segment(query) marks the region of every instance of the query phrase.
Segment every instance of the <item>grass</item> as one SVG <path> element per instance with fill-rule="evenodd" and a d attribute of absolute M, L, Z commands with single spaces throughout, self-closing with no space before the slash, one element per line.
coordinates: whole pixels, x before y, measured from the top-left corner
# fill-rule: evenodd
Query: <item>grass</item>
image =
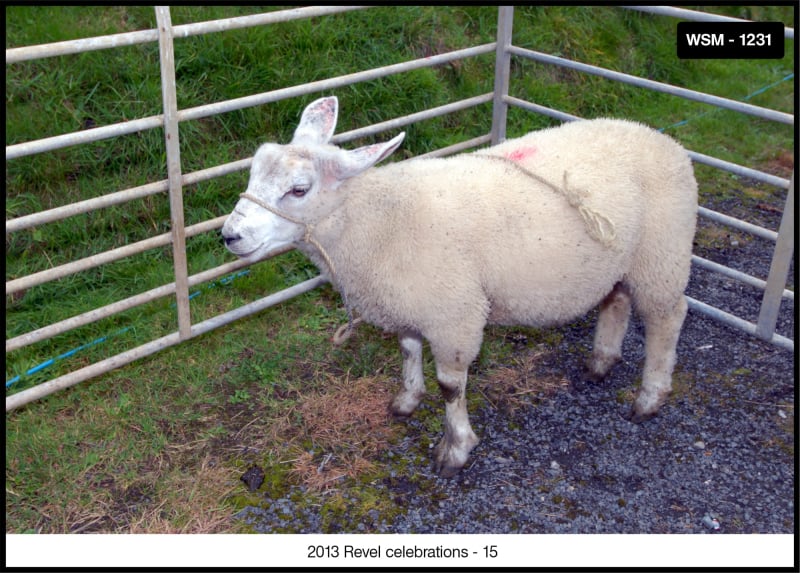
<path fill-rule="evenodd" d="M 331 347 L 329 337 L 346 318 L 337 295 L 326 287 L 6 415 L 6 532 L 213 532 L 238 530 L 228 516 L 266 491 L 276 496 L 295 483 L 336 491 L 380 476 L 379 454 L 387 443 L 409 430 L 385 424 L 385 403 L 396 388 L 401 366 L 394 338 L 364 325 L 344 349 Z M 194 107 L 495 40 L 496 7 L 381 7 L 347 14 L 177 40 L 176 55 L 179 106 Z M 751 103 L 793 113 L 793 81 L 780 81 L 795 69 L 791 42 L 783 61 L 678 61 L 674 52 L 674 20 L 616 9 L 530 6 L 515 9 L 514 44 L 738 100 L 776 82 L 776 86 L 747 100 Z M 157 46 L 149 44 L 9 65 L 6 72 L 6 142 L 11 144 L 161 113 Z M 511 95 L 586 117 L 618 115 L 661 127 L 691 149 L 786 176 L 785 153 L 794 146 L 792 128 L 516 58 L 512 64 Z M 166 178 L 163 137 L 155 130 L 7 162 L 6 219 Z M 169 231 L 169 200 L 162 194 L 6 235 L 6 281 Z M 6 297 L 7 339 L 172 281 L 171 249 L 166 246 Z M 6 378 L 23 375 L 6 393 L 16 392 L 177 330 L 172 300 L 163 299 L 7 354 Z M 486 56 L 338 89 L 340 132 L 493 90 L 493 57 Z M 309 96 L 180 124 L 183 173 L 249 156 L 265 140 L 287 141 Z M 155 27 L 153 8 L 134 6 L 93 7 L 16 6 L 6 7 L 6 48 Z M 530 358 L 519 358 L 507 336 L 517 330 L 490 328 L 474 370 L 471 406 L 514 409 L 539 381 L 546 392 L 560 384 L 557 379 L 533 380 Z M 201 285 L 191 305 L 195 323 L 314 275 L 316 270 L 297 252 L 257 265 L 235 280 Z M 399 160 L 487 133 L 492 119 L 488 105 L 410 126 Z M 186 223 L 193 224 L 227 213 L 246 184 L 248 173 L 238 173 L 185 188 Z M 782 207 L 780 193 L 767 192 L 715 170 L 697 167 L 703 197 L 732 196 Z M 190 274 L 233 260 L 213 232 L 186 241 Z M 258 7 L 179 7 L 171 10 L 174 25 L 259 12 Z M 717 13 L 794 23 L 791 8 L 715 7 Z M 509 137 L 554 123 L 514 108 L 509 113 Z M 259 494 L 249 494 L 237 477 L 253 463 L 269 470 Z M 434 439 L 441 428 L 441 404 L 432 399 L 432 408 L 418 413 Z M 105 336 L 110 337 L 30 376 L 24 373 L 38 364 Z M 524 333 L 536 345 L 558 338 L 557 330 Z M 318 500 L 332 517 L 343 498 L 329 494 Z M 429 356 L 425 370 L 432 396 L 438 395 Z M 359 489 L 365 512 L 382 504 Z M 329 404 L 349 406 L 340 412 L 321 409 Z"/>

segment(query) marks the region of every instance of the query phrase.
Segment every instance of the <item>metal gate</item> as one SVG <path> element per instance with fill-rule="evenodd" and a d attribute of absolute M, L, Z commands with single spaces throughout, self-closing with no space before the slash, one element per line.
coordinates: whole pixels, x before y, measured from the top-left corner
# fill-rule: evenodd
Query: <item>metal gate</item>
<path fill-rule="evenodd" d="M 494 91 L 336 135 L 332 142 L 341 143 L 491 102 L 493 109 L 491 133 L 434 151 L 428 155 L 443 156 L 505 139 L 507 110 L 512 106 L 569 122 L 580 118 L 508 95 L 511 58 L 523 58 L 564 67 L 793 126 L 793 115 L 665 84 L 515 46 L 512 42 L 513 7 L 498 7 L 497 41 L 332 78 L 182 110 L 177 107 L 173 42 L 177 38 L 341 13 L 364 8 L 336 6 L 291 9 L 250 16 L 172 26 L 169 7 L 155 7 L 158 28 L 134 32 L 6 50 L 6 66 L 23 61 L 151 42 L 159 43 L 163 114 L 7 146 L 7 160 L 152 129 L 163 129 L 169 178 L 5 221 L 8 234 L 167 191 L 170 199 L 171 232 L 5 282 L 8 295 L 152 249 L 172 245 L 174 282 L 6 340 L 7 353 L 163 297 L 176 297 L 178 331 L 7 397 L 6 411 L 195 337 L 320 286 L 324 280 L 315 277 L 213 318 L 192 325 L 189 310 L 189 289 L 247 266 L 239 260 L 189 276 L 185 250 L 186 238 L 219 230 L 228 214 L 189 226 L 184 225 L 183 187 L 249 168 L 252 157 L 183 174 L 179 149 L 179 123 L 340 87 L 486 54 L 495 54 Z M 699 215 L 776 243 L 769 275 L 765 281 L 696 256 L 693 263 L 764 290 L 760 313 L 756 325 L 690 297 L 690 308 L 791 351 L 795 342 L 774 332 L 782 298 L 794 300 L 794 292 L 785 288 L 794 245 L 794 175 L 788 180 L 691 151 L 692 160 L 788 190 L 778 233 L 701 207 Z M 734 20 L 724 17 L 666 7 L 626 7 L 685 20 Z M 794 38 L 793 29 L 785 29 L 785 38 Z"/>

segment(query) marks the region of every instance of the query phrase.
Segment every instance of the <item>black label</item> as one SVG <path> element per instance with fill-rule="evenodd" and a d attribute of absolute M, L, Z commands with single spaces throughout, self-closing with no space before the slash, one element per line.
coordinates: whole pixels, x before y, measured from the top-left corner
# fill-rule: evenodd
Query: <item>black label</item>
<path fill-rule="evenodd" d="M 677 56 L 682 59 L 779 59 L 784 57 L 784 25 L 780 22 L 678 22 L 677 27 Z"/>

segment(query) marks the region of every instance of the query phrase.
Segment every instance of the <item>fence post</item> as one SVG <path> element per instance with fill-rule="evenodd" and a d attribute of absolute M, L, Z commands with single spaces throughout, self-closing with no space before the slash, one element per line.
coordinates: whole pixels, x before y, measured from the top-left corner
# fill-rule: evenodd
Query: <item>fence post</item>
<path fill-rule="evenodd" d="M 762 301 L 756 329 L 756 335 L 763 340 L 771 341 L 777 322 L 777 317 L 794 249 L 794 183 L 795 177 L 793 172 L 787 192 L 787 197 L 779 228 L 778 236 Z"/>
<path fill-rule="evenodd" d="M 158 29 L 162 91 L 164 114 L 164 127 L 171 215 L 173 254 L 179 334 L 182 341 L 191 338 L 191 322 L 188 287 L 188 271 L 186 253 L 186 243 L 182 189 L 182 178 L 180 158 L 179 127 L 177 108 L 173 32 L 169 6 L 155 6 Z"/>
<path fill-rule="evenodd" d="M 513 6 L 500 6 L 498 10 L 498 21 L 494 88 L 493 111 L 491 134 L 491 144 L 496 145 L 506 139 L 506 129 L 508 104 L 503 100 L 508 94 L 510 70 L 510 54 L 507 49 L 511 45 L 513 22 Z"/>

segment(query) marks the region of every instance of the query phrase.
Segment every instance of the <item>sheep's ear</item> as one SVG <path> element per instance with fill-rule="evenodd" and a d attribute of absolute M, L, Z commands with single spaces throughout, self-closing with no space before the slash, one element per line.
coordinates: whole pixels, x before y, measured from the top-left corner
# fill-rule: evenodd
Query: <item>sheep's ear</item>
<path fill-rule="evenodd" d="M 346 179 L 354 176 L 358 174 L 379 162 L 396 150 L 403 140 L 405 136 L 405 132 L 399 133 L 399 135 L 387 142 L 366 146 L 350 151 L 346 152 L 346 159 L 339 164 L 339 173 L 337 174 L 339 179 Z"/>
<path fill-rule="evenodd" d="M 338 113 L 338 100 L 336 96 L 317 99 L 307 106 L 303 112 L 299 125 L 296 129 L 291 143 L 307 143 L 326 144 L 332 137 L 336 126 Z"/>

